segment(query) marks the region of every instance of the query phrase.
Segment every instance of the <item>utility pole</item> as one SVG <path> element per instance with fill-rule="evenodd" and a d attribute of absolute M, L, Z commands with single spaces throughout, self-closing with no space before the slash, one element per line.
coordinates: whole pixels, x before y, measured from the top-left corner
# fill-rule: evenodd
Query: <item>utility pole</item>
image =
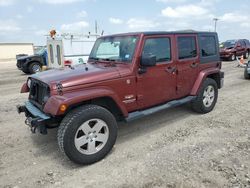
<path fill-rule="evenodd" d="M 98 29 L 97 20 L 95 20 L 95 32 L 96 36 L 98 33 Z"/>
<path fill-rule="evenodd" d="M 214 31 L 216 32 L 217 25 L 217 21 L 220 19 L 216 18 L 213 18 L 214 24 Z"/>

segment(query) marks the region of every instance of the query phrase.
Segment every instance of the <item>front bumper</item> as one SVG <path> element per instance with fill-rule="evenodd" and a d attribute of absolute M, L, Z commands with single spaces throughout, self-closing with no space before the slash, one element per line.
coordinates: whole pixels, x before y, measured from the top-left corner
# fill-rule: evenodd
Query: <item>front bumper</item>
<path fill-rule="evenodd" d="M 45 114 L 32 104 L 32 103 L 28 101 L 24 103 L 26 104 L 21 106 L 19 104 L 17 107 L 17 112 L 20 113 L 25 113 L 26 118 L 25 123 L 27 125 L 31 128 L 31 132 L 33 133 L 37 132 L 36 131 L 37 128 L 41 134 L 47 134 L 47 131 L 46 124 L 51 118 L 51 117 Z"/>

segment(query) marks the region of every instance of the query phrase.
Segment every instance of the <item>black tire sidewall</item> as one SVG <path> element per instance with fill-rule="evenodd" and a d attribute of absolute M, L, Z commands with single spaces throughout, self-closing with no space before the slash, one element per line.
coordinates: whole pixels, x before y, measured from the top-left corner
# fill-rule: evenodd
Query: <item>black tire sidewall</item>
<path fill-rule="evenodd" d="M 95 106 L 92 111 L 91 108 L 89 108 L 84 109 L 84 107 L 79 109 L 78 113 L 80 114 L 78 115 L 73 118 L 71 118 L 71 120 L 66 129 L 63 138 L 63 145 L 65 154 L 73 161 L 80 164 L 90 164 L 100 160 L 106 156 L 112 148 L 116 140 L 117 134 L 117 126 L 116 121 L 112 114 L 104 108 Z M 75 135 L 78 129 L 82 124 L 90 119 L 94 119 L 97 118 L 102 120 L 107 124 L 109 131 L 109 137 L 107 142 L 103 148 L 95 154 L 89 155 L 84 154 L 78 151 L 75 145 L 74 141 Z M 68 115 L 74 117 L 74 112 L 70 114 Z"/>

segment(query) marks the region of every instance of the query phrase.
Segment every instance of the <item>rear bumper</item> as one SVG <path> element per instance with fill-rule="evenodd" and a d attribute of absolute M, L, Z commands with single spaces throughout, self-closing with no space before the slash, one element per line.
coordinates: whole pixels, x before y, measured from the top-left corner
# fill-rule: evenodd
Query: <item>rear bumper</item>
<path fill-rule="evenodd" d="M 51 117 L 47 115 L 42 112 L 30 102 L 29 101 L 25 102 L 25 105 L 20 106 L 19 104 L 17 107 L 17 112 L 20 113 L 25 113 L 26 118 L 25 123 L 27 125 L 31 128 L 31 132 L 34 133 L 35 133 L 37 129 L 38 129 L 41 134 L 47 134 L 47 131 L 46 124 L 51 118 Z"/>

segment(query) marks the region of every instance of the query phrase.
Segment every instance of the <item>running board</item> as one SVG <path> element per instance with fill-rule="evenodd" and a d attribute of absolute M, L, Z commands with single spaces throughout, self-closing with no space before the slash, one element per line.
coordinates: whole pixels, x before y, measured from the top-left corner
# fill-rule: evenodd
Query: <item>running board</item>
<path fill-rule="evenodd" d="M 190 102 L 196 98 L 196 96 L 189 96 L 178 100 L 174 100 L 166 103 L 162 105 L 156 106 L 145 110 L 132 112 L 131 114 L 130 112 L 127 118 L 125 118 L 126 123 L 127 122 L 131 122 L 132 121 L 157 112 L 170 108 L 174 107 Z"/>

